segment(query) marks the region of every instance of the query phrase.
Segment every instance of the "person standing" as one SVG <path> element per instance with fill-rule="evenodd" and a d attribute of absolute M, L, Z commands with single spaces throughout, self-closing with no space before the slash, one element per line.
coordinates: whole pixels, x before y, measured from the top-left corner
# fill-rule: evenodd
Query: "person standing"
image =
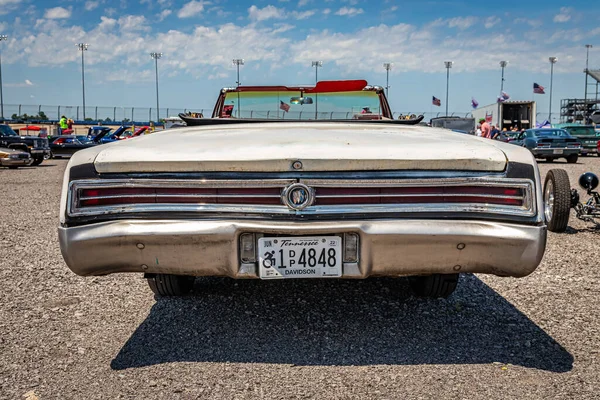
<path fill-rule="evenodd" d="M 491 130 L 489 123 L 487 123 L 485 119 L 481 118 L 479 121 L 481 124 L 482 137 L 485 138 L 490 138 L 490 134 Z"/>
<path fill-rule="evenodd" d="M 67 118 L 63 115 L 62 115 L 59 121 L 60 132 L 61 136 L 63 131 L 68 129 Z"/>

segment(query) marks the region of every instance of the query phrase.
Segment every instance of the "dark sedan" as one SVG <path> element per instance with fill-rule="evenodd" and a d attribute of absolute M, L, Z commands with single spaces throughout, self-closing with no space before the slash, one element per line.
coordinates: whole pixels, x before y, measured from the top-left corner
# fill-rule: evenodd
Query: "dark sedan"
<path fill-rule="evenodd" d="M 581 142 L 577 139 L 573 137 L 566 131 L 562 129 L 541 128 L 539 129 L 530 129 L 520 133 L 515 140 L 510 141 L 510 143 L 528 148 L 536 158 L 545 158 L 548 162 L 558 158 L 566 158 L 568 163 L 576 163 L 581 149 Z"/>
<path fill-rule="evenodd" d="M 72 156 L 75 152 L 80 150 L 98 145 L 98 143 L 93 140 L 89 139 L 86 135 L 63 135 L 56 138 L 50 145 L 52 157 L 57 158 L 64 157 L 68 157 Z"/>

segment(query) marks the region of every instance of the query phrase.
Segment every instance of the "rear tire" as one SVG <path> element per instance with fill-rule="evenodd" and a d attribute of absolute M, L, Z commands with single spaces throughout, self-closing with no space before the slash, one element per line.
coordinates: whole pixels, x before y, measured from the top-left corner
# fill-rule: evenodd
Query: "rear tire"
<path fill-rule="evenodd" d="M 150 288 L 157 296 L 182 296 L 188 294 L 193 288 L 195 277 L 191 276 L 174 275 L 166 274 L 147 274 L 146 277 Z"/>
<path fill-rule="evenodd" d="M 554 161 L 554 158 L 546 158 L 546 162 L 551 163 Z"/>
<path fill-rule="evenodd" d="M 39 165 L 44 161 L 44 157 L 42 156 L 43 157 L 38 157 L 34 158 L 33 163 L 32 161 L 31 166 L 35 166 Z"/>
<path fill-rule="evenodd" d="M 572 164 L 577 162 L 578 160 L 578 155 L 576 154 L 572 154 L 566 157 L 567 163 L 568 163 Z"/>
<path fill-rule="evenodd" d="M 420 297 L 437 298 L 448 298 L 455 290 L 459 280 L 459 274 L 433 274 L 435 275 L 423 276 L 414 276 L 409 278 L 410 287 L 415 294 Z"/>
<path fill-rule="evenodd" d="M 18 169 L 18 166 L 10 166 L 7 168 L 12 169 Z"/>
<path fill-rule="evenodd" d="M 555 232 L 564 232 L 568 226 L 571 204 L 571 195 L 569 178 L 566 171 L 562 169 L 552 169 L 548 171 L 545 179 L 543 196 L 544 200 L 544 215 L 548 230 Z"/>

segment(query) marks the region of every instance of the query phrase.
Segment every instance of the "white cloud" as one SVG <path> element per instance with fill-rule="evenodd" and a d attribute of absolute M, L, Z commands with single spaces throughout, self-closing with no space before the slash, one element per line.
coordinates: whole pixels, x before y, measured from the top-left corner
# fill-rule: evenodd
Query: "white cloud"
<path fill-rule="evenodd" d="M 8 87 L 15 87 L 19 88 L 26 87 L 34 86 L 34 85 L 30 80 L 26 79 L 25 78 L 24 82 L 14 83 L 6 83 L 5 86 Z"/>
<path fill-rule="evenodd" d="M 364 13 L 363 9 L 359 8 L 358 9 L 353 7 L 347 8 L 349 7 L 343 7 L 334 13 L 337 15 L 353 17 L 354 16 Z"/>
<path fill-rule="evenodd" d="M 46 10 L 44 16 L 44 18 L 49 19 L 65 19 L 70 17 L 71 15 L 71 11 L 70 9 L 66 9 L 62 7 L 55 7 Z"/>
<path fill-rule="evenodd" d="M 86 11 L 91 11 L 95 9 L 99 6 L 99 1 L 86 1 L 85 5 L 84 7 Z"/>
<path fill-rule="evenodd" d="M 311 1 L 313 0 L 299 0 L 298 5 L 298 7 L 302 7 L 306 5 Z"/>
<path fill-rule="evenodd" d="M 259 9 L 257 6 L 253 5 L 248 9 L 249 18 L 254 21 L 262 21 L 274 18 L 279 19 L 285 17 L 285 11 L 274 6 L 270 5 L 263 7 L 265 8 Z"/>
<path fill-rule="evenodd" d="M 499 18 L 495 16 L 491 16 L 486 19 L 484 25 L 486 29 L 489 29 L 501 22 L 500 18 Z"/>
<path fill-rule="evenodd" d="M 323 9 L 322 13 L 325 15 L 329 15 L 331 13 L 331 9 L 327 8 Z"/>
<path fill-rule="evenodd" d="M 173 12 L 169 9 L 165 9 L 164 11 L 163 9 L 159 15 L 159 21 L 163 21 L 166 17 L 170 15 Z"/>
<path fill-rule="evenodd" d="M 122 31 L 126 32 L 137 31 L 148 31 L 151 29 L 149 23 L 145 17 L 141 16 L 128 15 L 119 18 L 117 22 L 119 25 Z"/>
<path fill-rule="evenodd" d="M 553 21 L 557 23 L 562 23 L 567 22 L 571 19 L 571 15 L 572 9 L 568 7 L 563 7 L 560 9 L 560 13 L 554 16 Z"/>
<path fill-rule="evenodd" d="M 0 15 L 4 15 L 9 13 L 17 9 L 22 0 L 0 0 Z"/>
<path fill-rule="evenodd" d="M 314 10 L 313 10 L 302 11 L 304 12 L 293 11 L 291 14 L 292 17 L 298 20 L 302 20 L 310 17 L 314 15 L 317 12 Z"/>
<path fill-rule="evenodd" d="M 448 26 L 451 28 L 456 28 L 462 30 L 468 29 L 469 28 L 474 25 L 478 22 L 478 18 L 470 16 L 468 17 L 458 17 L 452 18 L 448 20 Z"/>
<path fill-rule="evenodd" d="M 204 11 L 205 1 L 200 1 L 192 0 L 184 5 L 177 14 L 179 18 L 187 18 L 195 16 L 203 12 Z"/>
<path fill-rule="evenodd" d="M 118 11 L 114 8 L 106 8 L 104 11 L 104 13 L 110 17 L 111 16 L 115 15 L 117 12 Z"/>

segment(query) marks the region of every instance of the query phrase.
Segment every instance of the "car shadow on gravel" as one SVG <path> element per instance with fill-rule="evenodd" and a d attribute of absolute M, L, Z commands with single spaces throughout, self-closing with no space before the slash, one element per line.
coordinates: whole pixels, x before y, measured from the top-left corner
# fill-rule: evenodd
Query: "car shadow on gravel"
<path fill-rule="evenodd" d="M 176 299 L 157 299 L 148 316 L 124 345 L 110 365 L 117 370 L 174 362 L 214 362 L 279 363 L 297 365 L 347 365 L 480 364 L 497 362 L 556 372 L 571 371 L 573 364 L 573 356 L 551 337 L 510 303 L 475 276 L 464 275 L 455 294 L 446 300 L 426 300 L 412 297 L 406 279 L 370 279 L 362 281 L 334 280 L 238 281 L 223 279 L 197 279 L 193 296 Z"/>

